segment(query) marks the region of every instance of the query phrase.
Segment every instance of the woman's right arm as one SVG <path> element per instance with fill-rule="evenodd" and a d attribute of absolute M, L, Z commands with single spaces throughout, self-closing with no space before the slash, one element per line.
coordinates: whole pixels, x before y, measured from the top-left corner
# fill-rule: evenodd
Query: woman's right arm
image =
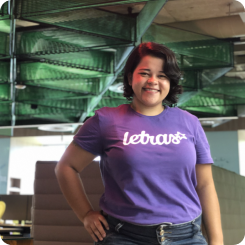
<path fill-rule="evenodd" d="M 97 242 L 97 238 L 101 241 L 106 235 L 101 223 L 101 221 L 108 230 L 109 228 L 108 223 L 104 217 L 98 211 L 94 211 L 88 199 L 86 194 L 81 180 L 79 174 L 86 166 L 92 162 L 95 157 L 93 154 L 83 149 L 79 146 L 73 141 L 68 147 L 63 155 L 61 159 L 56 166 L 55 171 L 60 187 L 67 201 L 80 220 L 84 223 L 84 227 L 89 233 L 93 239 L 93 240 Z"/>

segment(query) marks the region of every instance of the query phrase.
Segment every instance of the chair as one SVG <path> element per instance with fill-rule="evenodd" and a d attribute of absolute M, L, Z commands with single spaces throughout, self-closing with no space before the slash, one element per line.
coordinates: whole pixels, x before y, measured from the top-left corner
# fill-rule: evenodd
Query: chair
<path fill-rule="evenodd" d="M 0 219 L 1 219 L 5 211 L 6 207 L 6 206 L 5 202 L 1 201 L 0 202 Z"/>
<path fill-rule="evenodd" d="M 31 211 L 32 195 L 11 195 L 3 194 L 5 195 L 0 195 L 0 200 L 1 200 L 6 203 L 6 208 L 4 213 L 2 217 L 3 220 L 19 220 L 19 221 L 23 220 L 27 221 L 28 219 L 30 222 L 31 218 Z"/>
<path fill-rule="evenodd" d="M 59 187 L 54 170 L 57 162 L 37 161 L 36 166 L 33 203 L 32 208 L 32 222 L 33 220 L 32 235 L 34 238 L 34 245 L 92 245 L 94 242 L 83 226 L 82 222 L 77 217 L 66 201 Z M 94 209 L 99 211 L 99 198 L 104 191 L 104 187 L 102 181 L 98 162 L 92 162 L 89 166 L 88 165 L 80 175 L 82 179 L 88 197 Z"/>

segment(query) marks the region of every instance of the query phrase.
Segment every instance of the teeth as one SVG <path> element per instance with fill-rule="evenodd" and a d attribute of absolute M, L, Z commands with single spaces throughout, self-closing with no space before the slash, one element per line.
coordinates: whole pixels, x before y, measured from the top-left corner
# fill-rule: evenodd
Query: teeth
<path fill-rule="evenodd" d="M 154 89 L 149 89 L 145 88 L 146 91 L 158 91 Z"/>

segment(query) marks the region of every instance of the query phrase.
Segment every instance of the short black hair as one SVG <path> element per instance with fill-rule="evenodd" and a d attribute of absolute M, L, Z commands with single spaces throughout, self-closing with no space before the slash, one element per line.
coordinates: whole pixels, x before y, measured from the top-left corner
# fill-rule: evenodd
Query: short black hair
<path fill-rule="evenodd" d="M 123 96 L 127 98 L 127 100 L 131 101 L 133 97 L 134 93 L 132 87 L 129 85 L 128 76 L 133 74 L 134 71 L 140 62 L 143 57 L 149 55 L 154 57 L 164 59 L 164 65 L 163 70 L 166 75 L 170 80 L 170 91 L 166 97 L 163 101 L 163 103 L 170 104 L 176 104 L 178 100 L 177 95 L 183 93 L 183 89 L 181 85 L 179 85 L 179 80 L 181 77 L 181 72 L 177 63 L 175 55 L 170 49 L 163 45 L 153 42 L 145 42 L 147 43 L 142 43 L 135 48 L 130 55 L 126 63 L 124 70 L 124 92 Z"/>

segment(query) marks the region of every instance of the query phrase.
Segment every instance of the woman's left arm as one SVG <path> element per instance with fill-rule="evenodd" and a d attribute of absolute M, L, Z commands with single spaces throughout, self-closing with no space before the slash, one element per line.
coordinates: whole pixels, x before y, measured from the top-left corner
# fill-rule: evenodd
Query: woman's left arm
<path fill-rule="evenodd" d="M 213 179 L 212 172 L 212 164 L 196 164 L 196 168 L 197 184 L 196 191 L 199 197 L 202 208 L 202 213 L 204 224 L 205 229 L 208 237 L 208 245 L 223 245 L 223 236 L 221 220 L 220 208 L 218 199 Z"/>

